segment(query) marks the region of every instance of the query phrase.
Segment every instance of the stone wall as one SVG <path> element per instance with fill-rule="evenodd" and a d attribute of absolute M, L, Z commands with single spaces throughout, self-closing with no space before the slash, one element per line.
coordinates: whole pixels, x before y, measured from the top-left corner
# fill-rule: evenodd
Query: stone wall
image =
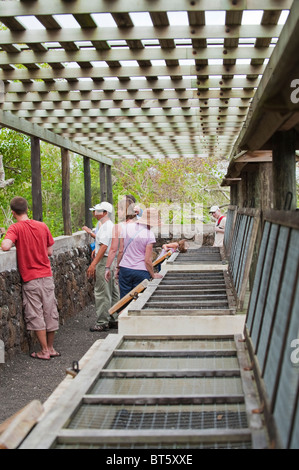
<path fill-rule="evenodd" d="M 86 272 L 91 260 L 90 237 L 84 232 L 79 232 L 69 236 L 63 236 L 55 239 L 54 252 L 51 258 L 51 263 L 60 318 L 61 325 L 70 317 L 76 315 L 94 302 L 93 281 L 87 279 Z M 23 318 L 21 284 L 21 279 L 17 269 L 15 248 L 9 252 L 0 252 L 0 339 L 5 343 L 6 356 L 10 357 L 17 352 L 29 350 L 35 338 L 34 334 L 27 333 Z M 208 225 L 200 236 L 195 233 L 189 233 L 183 234 L 178 231 L 179 227 L 156 235 L 155 257 L 159 254 L 162 244 L 185 237 L 196 246 L 213 244 L 213 228 Z"/>
<path fill-rule="evenodd" d="M 54 278 L 56 295 L 61 325 L 65 322 L 67 318 L 80 312 L 94 301 L 93 290 L 93 281 L 87 279 L 86 271 L 91 261 L 91 250 L 89 244 L 90 240 L 86 232 L 79 232 L 69 237 L 59 237 L 55 239 L 54 252 L 50 259 Z M 15 248 L 8 252 L 0 252 L 0 339 L 5 343 L 6 357 L 11 357 L 15 352 L 28 351 L 35 336 L 27 332 L 24 324 L 22 306 L 21 279 L 17 269 Z"/>

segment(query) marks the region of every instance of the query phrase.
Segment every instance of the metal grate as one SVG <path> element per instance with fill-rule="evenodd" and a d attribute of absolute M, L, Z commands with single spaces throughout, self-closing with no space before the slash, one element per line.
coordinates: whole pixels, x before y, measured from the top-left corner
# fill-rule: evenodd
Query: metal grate
<path fill-rule="evenodd" d="M 205 394 L 210 395 L 239 395 L 243 393 L 241 379 L 238 377 L 178 377 L 161 377 L 153 378 L 135 376 L 137 377 L 108 377 L 100 378 L 92 389 L 90 394 L 135 395 L 163 395 L 167 396 L 172 395 L 201 395 Z"/>
<path fill-rule="evenodd" d="M 250 354 L 258 361 L 260 374 L 267 392 L 265 399 L 266 416 L 273 415 L 276 423 L 276 427 L 271 426 L 272 440 L 283 448 L 298 448 L 299 437 L 297 420 L 298 414 L 299 384 L 299 369 L 296 363 L 296 356 L 291 357 L 295 350 L 292 346 L 293 341 L 298 339 L 299 323 L 299 255 L 298 247 L 299 241 L 299 214 L 294 211 L 290 213 L 275 211 L 264 213 L 265 222 L 256 271 L 246 322 L 246 334 L 249 346 Z"/>
<path fill-rule="evenodd" d="M 204 338 L 194 339 L 190 338 L 156 339 L 146 339 L 142 338 L 132 339 L 125 339 L 118 349 L 123 350 L 172 350 L 206 350 L 204 349 L 213 350 L 236 350 L 234 338 L 225 338 L 219 337 L 217 338 Z"/>
<path fill-rule="evenodd" d="M 194 370 L 206 369 L 210 370 L 221 369 L 236 369 L 238 366 L 238 361 L 236 355 L 229 357 L 225 356 L 203 357 L 190 357 L 187 355 L 183 357 L 175 357 L 167 355 L 163 357 L 150 356 L 148 357 L 130 357 L 126 356 L 122 357 L 114 357 L 108 364 L 107 369 L 122 369 L 153 370 L 157 369 L 170 370 L 177 370 L 179 371 L 183 369 Z"/>
<path fill-rule="evenodd" d="M 179 253 L 173 262 L 173 264 L 195 264 L 202 263 L 213 264 L 217 263 L 222 264 L 222 259 L 219 247 L 200 247 L 202 248 L 190 250 L 186 253 Z"/>
<path fill-rule="evenodd" d="M 143 310 L 150 309 L 156 309 L 160 310 L 167 309 L 171 309 L 175 310 L 182 309 L 228 309 L 229 305 L 227 295 L 225 279 L 223 271 L 209 272 L 204 271 L 195 273 L 173 272 L 168 272 L 159 284 L 157 288 L 144 305 Z"/>
<path fill-rule="evenodd" d="M 125 405 L 114 405 L 83 405 L 78 411 L 67 427 L 71 429 L 114 429 L 116 430 L 131 429 L 221 429 L 246 428 L 248 425 L 245 406 L 244 404 L 217 404 L 209 405 L 205 404 L 195 405 Z"/>
<path fill-rule="evenodd" d="M 73 449 L 154 449 L 251 448 L 256 446 L 254 432 L 251 428 L 252 416 L 251 409 L 257 406 L 255 392 L 252 387 L 252 380 L 243 381 L 244 367 L 249 364 L 244 359 L 245 347 L 243 342 L 236 342 L 236 338 L 230 337 L 205 338 L 197 337 L 148 337 L 133 336 L 120 339 L 110 334 L 105 341 L 110 343 L 110 349 L 106 346 L 99 352 L 90 365 L 78 375 L 74 381 L 77 391 L 64 396 L 61 410 L 54 410 L 57 415 L 54 432 L 52 423 L 42 422 L 44 437 L 36 428 L 32 440 L 38 439 L 41 448 Z M 254 425 L 260 430 L 259 424 L 255 421 Z M 250 403 L 246 397 L 250 393 Z"/>

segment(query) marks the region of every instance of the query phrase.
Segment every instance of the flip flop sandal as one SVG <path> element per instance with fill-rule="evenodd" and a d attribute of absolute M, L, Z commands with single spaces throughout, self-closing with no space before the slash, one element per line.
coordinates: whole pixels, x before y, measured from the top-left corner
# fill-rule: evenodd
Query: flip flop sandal
<path fill-rule="evenodd" d="M 34 352 L 29 356 L 34 359 L 44 360 L 46 361 L 50 360 L 50 356 L 45 356 L 43 357 L 38 355 L 38 353 Z"/>
<path fill-rule="evenodd" d="M 50 354 L 50 358 L 61 357 L 61 354 L 58 352 L 53 353 L 55 354 Z"/>

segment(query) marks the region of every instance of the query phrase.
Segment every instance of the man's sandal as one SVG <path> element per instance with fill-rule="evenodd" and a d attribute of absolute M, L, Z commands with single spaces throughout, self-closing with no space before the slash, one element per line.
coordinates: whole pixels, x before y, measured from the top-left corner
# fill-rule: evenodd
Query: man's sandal
<path fill-rule="evenodd" d="M 100 332 L 107 331 L 109 328 L 109 326 L 104 324 L 102 325 L 95 325 L 95 326 L 90 328 L 90 331 L 93 332 Z"/>

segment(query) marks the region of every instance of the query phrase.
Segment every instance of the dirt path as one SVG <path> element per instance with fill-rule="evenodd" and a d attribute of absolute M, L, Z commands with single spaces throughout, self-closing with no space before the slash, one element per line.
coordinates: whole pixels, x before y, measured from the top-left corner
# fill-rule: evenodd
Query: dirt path
<path fill-rule="evenodd" d="M 55 340 L 55 347 L 61 353 L 61 357 L 45 361 L 30 358 L 28 354 L 18 354 L 10 361 L 0 367 L 0 423 L 18 411 L 34 399 L 40 400 L 43 404 L 60 383 L 66 377 L 66 369 L 72 366 L 73 361 L 79 361 L 93 344 L 97 340 L 105 337 L 109 334 L 117 333 L 117 330 L 111 330 L 107 333 L 90 333 L 89 328 L 94 325 L 95 315 L 94 307 L 91 307 L 72 318 L 68 319 L 66 323 L 60 327 Z"/>

